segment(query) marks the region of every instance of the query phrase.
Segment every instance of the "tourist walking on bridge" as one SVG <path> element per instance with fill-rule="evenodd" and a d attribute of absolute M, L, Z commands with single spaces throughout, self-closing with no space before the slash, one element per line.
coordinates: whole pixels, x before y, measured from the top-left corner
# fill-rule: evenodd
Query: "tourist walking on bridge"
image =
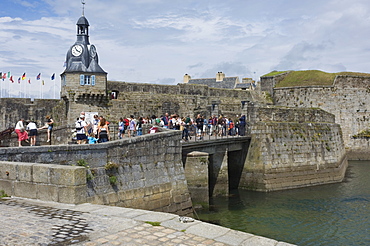
<path fill-rule="evenodd" d="M 118 138 L 121 139 L 124 137 L 125 131 L 125 123 L 123 118 L 121 117 L 118 124 L 118 128 L 119 132 L 118 134 Z"/>
<path fill-rule="evenodd" d="M 244 114 L 239 118 L 239 135 L 241 136 L 245 136 L 246 126 L 246 118 Z"/>
<path fill-rule="evenodd" d="M 100 124 L 98 130 L 98 134 L 99 142 L 105 142 L 109 141 L 110 137 L 109 136 L 109 129 L 108 124 L 105 118 L 102 117 L 100 120 Z"/>
<path fill-rule="evenodd" d="M 196 121 L 197 132 L 198 140 L 201 140 L 203 137 L 203 129 L 204 121 L 203 117 L 199 114 L 198 114 L 195 123 Z"/>
<path fill-rule="evenodd" d="M 86 136 L 87 130 L 87 123 L 85 121 L 85 115 L 80 115 L 79 119 L 77 120 L 75 124 L 76 130 L 77 136 L 76 134 L 77 140 L 77 144 L 85 144 L 87 140 L 87 134 Z"/>
<path fill-rule="evenodd" d="M 134 137 L 136 132 L 136 123 L 133 115 L 130 116 L 129 124 L 128 137 Z"/>

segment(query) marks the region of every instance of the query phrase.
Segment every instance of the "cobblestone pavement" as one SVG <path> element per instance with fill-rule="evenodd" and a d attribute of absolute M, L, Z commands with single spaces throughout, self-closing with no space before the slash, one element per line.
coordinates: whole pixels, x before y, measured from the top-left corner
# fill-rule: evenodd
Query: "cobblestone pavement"
<path fill-rule="evenodd" d="M 87 246 L 104 245 L 176 245 L 180 246 L 209 245 L 219 246 L 228 245 L 264 245 L 285 246 L 292 245 L 246 233 L 240 232 L 198 221 L 183 223 L 179 222 L 179 216 L 171 214 L 134 209 L 89 204 L 73 205 L 16 198 L 9 198 L 0 200 L 0 245 L 8 246 L 25 245 L 57 246 L 68 245 L 83 245 Z"/>

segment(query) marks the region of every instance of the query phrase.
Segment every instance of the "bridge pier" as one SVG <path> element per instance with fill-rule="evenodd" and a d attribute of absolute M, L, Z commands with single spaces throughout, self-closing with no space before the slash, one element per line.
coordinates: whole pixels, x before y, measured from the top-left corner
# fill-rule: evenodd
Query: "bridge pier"
<path fill-rule="evenodd" d="M 208 183 L 209 177 L 209 172 L 208 168 L 209 160 L 209 154 L 205 152 L 194 151 L 187 154 L 186 161 L 185 175 L 187 182 L 189 192 L 193 203 L 204 203 L 209 204 L 209 187 Z"/>
<path fill-rule="evenodd" d="M 209 203 L 209 197 L 218 196 L 227 196 L 229 193 L 229 183 L 228 158 L 228 154 L 227 150 L 224 152 L 220 152 L 211 154 L 204 152 L 194 151 L 187 154 L 186 160 L 185 171 L 185 175 L 187 182 L 188 187 L 193 203 Z"/>
<path fill-rule="evenodd" d="M 227 149 L 224 151 L 216 152 L 210 156 L 209 175 L 209 184 L 210 190 L 209 195 L 210 197 L 215 196 L 227 196 L 229 193 L 229 189 L 228 166 L 228 151 Z"/>
<path fill-rule="evenodd" d="M 182 148 L 184 169 L 188 187 L 193 203 L 209 203 L 209 197 L 220 196 L 228 196 L 230 189 L 237 189 L 241 178 L 244 165 L 250 142 L 250 138 L 246 137 L 239 137 L 237 138 L 222 139 L 215 141 L 201 141 L 193 143 L 183 144 Z"/>

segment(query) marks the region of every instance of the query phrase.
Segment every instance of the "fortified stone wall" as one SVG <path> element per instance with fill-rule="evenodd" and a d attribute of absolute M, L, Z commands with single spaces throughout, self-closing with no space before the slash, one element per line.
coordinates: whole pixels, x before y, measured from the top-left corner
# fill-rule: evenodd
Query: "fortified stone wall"
<path fill-rule="evenodd" d="M 49 99 L 36 99 L 32 102 L 30 98 L 0 98 L 0 112 L 1 116 L 0 123 L 0 131 L 4 130 L 10 127 L 14 127 L 20 118 L 24 118 L 26 120 L 32 119 L 37 121 L 40 126 L 44 124 L 45 120 L 45 116 L 49 115 L 52 111 L 51 109 L 55 106 L 60 102 L 59 100 Z"/>
<path fill-rule="evenodd" d="M 302 123 L 294 122 L 258 122 L 252 125 L 252 138 L 246 161 L 239 186 L 241 188 L 259 191 L 269 191 L 296 188 L 342 181 L 347 167 L 346 152 L 343 143 L 341 130 L 339 124 L 329 123 L 316 123 L 306 122 Z"/>
<path fill-rule="evenodd" d="M 242 101 L 252 101 L 259 102 L 264 100 L 254 91 L 231 90 L 211 88 L 201 85 L 188 84 L 168 85 L 161 85 L 141 83 L 132 83 L 108 81 L 108 87 L 109 93 L 113 91 L 117 93 L 117 99 L 112 99 L 107 102 L 95 99 L 94 95 L 83 97 L 76 97 L 71 96 L 72 101 L 41 99 L 36 99 L 32 102 L 30 99 L 8 98 L 4 98 L 0 99 L 0 108 L 2 115 L 0 122 L 0 131 L 12 126 L 14 127 L 19 118 L 24 118 L 26 121 L 32 119 L 36 120 L 39 126 L 43 126 L 46 115 L 51 115 L 57 127 L 68 127 L 73 128 L 75 121 L 82 111 L 89 112 L 97 112 L 111 122 L 118 122 L 120 117 L 127 117 L 132 114 L 136 117 L 143 116 L 162 115 L 167 112 L 171 114 L 176 113 L 182 116 L 189 116 L 193 117 L 199 113 L 207 117 L 213 114 L 221 114 L 231 117 L 235 117 L 241 113 Z"/>
<path fill-rule="evenodd" d="M 275 76 L 262 77 L 260 78 L 261 82 L 260 84 L 261 86 L 261 91 L 267 92 L 272 96 L 274 93 L 274 87 L 290 73 L 288 72 L 280 74 L 279 74 Z"/>
<path fill-rule="evenodd" d="M 318 108 L 314 109 L 310 108 L 298 108 L 276 107 L 269 107 L 255 106 L 250 104 L 246 107 L 245 107 L 243 112 L 246 116 L 249 122 L 253 123 L 274 121 L 275 122 L 320 122 L 335 123 L 335 117 L 334 115 L 323 110 Z"/>
<path fill-rule="evenodd" d="M 181 132 L 173 130 L 127 139 L 92 145 L 58 145 L 34 147 L 10 148 L 0 148 L 0 161 L 12 162 L 16 165 L 21 162 L 45 164 L 85 166 L 87 174 L 87 187 L 83 192 L 87 202 L 98 204 L 112 205 L 175 213 L 181 215 L 192 214 L 192 205 L 182 163 L 181 142 Z M 0 181 L 0 191 L 4 187 Z M 25 175 L 32 176 L 32 171 Z"/>
<path fill-rule="evenodd" d="M 335 122 L 341 125 L 345 146 L 353 151 L 363 152 L 370 149 L 368 142 L 361 139 L 353 139 L 352 136 L 357 134 L 363 130 L 369 129 L 370 117 L 369 118 L 370 104 L 368 100 L 370 93 L 370 78 L 358 76 L 337 76 L 334 82 L 333 86 L 320 86 L 300 87 L 278 88 L 274 88 L 274 99 L 275 105 L 282 106 L 313 108 L 320 108 L 335 115 Z"/>
<path fill-rule="evenodd" d="M 232 117 L 240 115 L 241 111 L 242 101 L 260 101 L 262 100 L 258 93 L 250 91 L 232 90 L 211 88 L 201 85 L 188 84 L 168 85 L 157 85 L 141 83 L 137 83 L 115 82 L 109 81 L 108 86 L 108 90 L 118 92 L 117 99 L 110 102 L 112 106 L 107 113 L 110 115 L 120 115 L 127 116 L 131 114 L 137 115 L 148 116 L 155 115 L 160 116 L 167 112 L 171 114 L 176 113 L 182 116 L 189 116 L 193 117 L 199 113 L 209 117 L 214 108 L 218 108 L 219 113 Z"/>
<path fill-rule="evenodd" d="M 263 107 L 249 104 L 244 109 L 251 126 L 251 142 L 238 188 L 242 188 L 260 191 L 269 191 L 296 188 L 334 182 L 340 182 L 343 178 L 347 166 L 346 153 L 342 137 L 340 125 L 335 123 L 334 115 L 320 109 L 273 107 Z"/>
<path fill-rule="evenodd" d="M 172 114 L 176 113 L 182 116 L 187 116 L 194 117 L 199 113 L 207 117 L 214 113 L 221 114 L 231 117 L 235 117 L 241 113 L 242 101 L 255 101 L 259 102 L 264 101 L 257 92 L 251 91 L 231 90 L 211 88 L 201 85 L 188 84 L 168 85 L 161 85 L 141 83 L 132 83 L 108 81 L 108 89 L 109 93 L 116 92 L 116 99 L 112 99 L 106 104 L 97 104 L 89 99 L 70 102 L 68 106 L 66 102 L 53 109 L 54 115 L 61 115 L 66 116 L 57 119 L 63 125 L 72 126 L 75 119 L 73 116 L 78 117 L 81 111 L 92 112 L 98 112 L 99 115 L 103 115 L 109 122 L 118 122 L 120 117 L 129 117 L 130 115 L 147 117 L 153 115 L 160 116 L 166 113 Z M 67 122 L 67 114 L 73 121 Z M 65 112 L 68 107 L 69 111 Z"/>

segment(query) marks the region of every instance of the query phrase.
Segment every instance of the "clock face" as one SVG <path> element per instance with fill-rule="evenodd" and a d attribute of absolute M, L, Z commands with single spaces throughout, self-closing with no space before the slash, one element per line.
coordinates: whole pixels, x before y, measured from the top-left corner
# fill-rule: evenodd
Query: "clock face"
<path fill-rule="evenodd" d="M 95 57 L 97 52 L 96 51 L 96 47 L 93 45 L 91 45 L 90 48 L 90 53 L 91 57 L 95 58 L 93 57 Z"/>
<path fill-rule="evenodd" d="M 82 54 L 83 48 L 81 45 L 75 45 L 73 46 L 71 51 L 73 56 L 80 56 Z"/>

